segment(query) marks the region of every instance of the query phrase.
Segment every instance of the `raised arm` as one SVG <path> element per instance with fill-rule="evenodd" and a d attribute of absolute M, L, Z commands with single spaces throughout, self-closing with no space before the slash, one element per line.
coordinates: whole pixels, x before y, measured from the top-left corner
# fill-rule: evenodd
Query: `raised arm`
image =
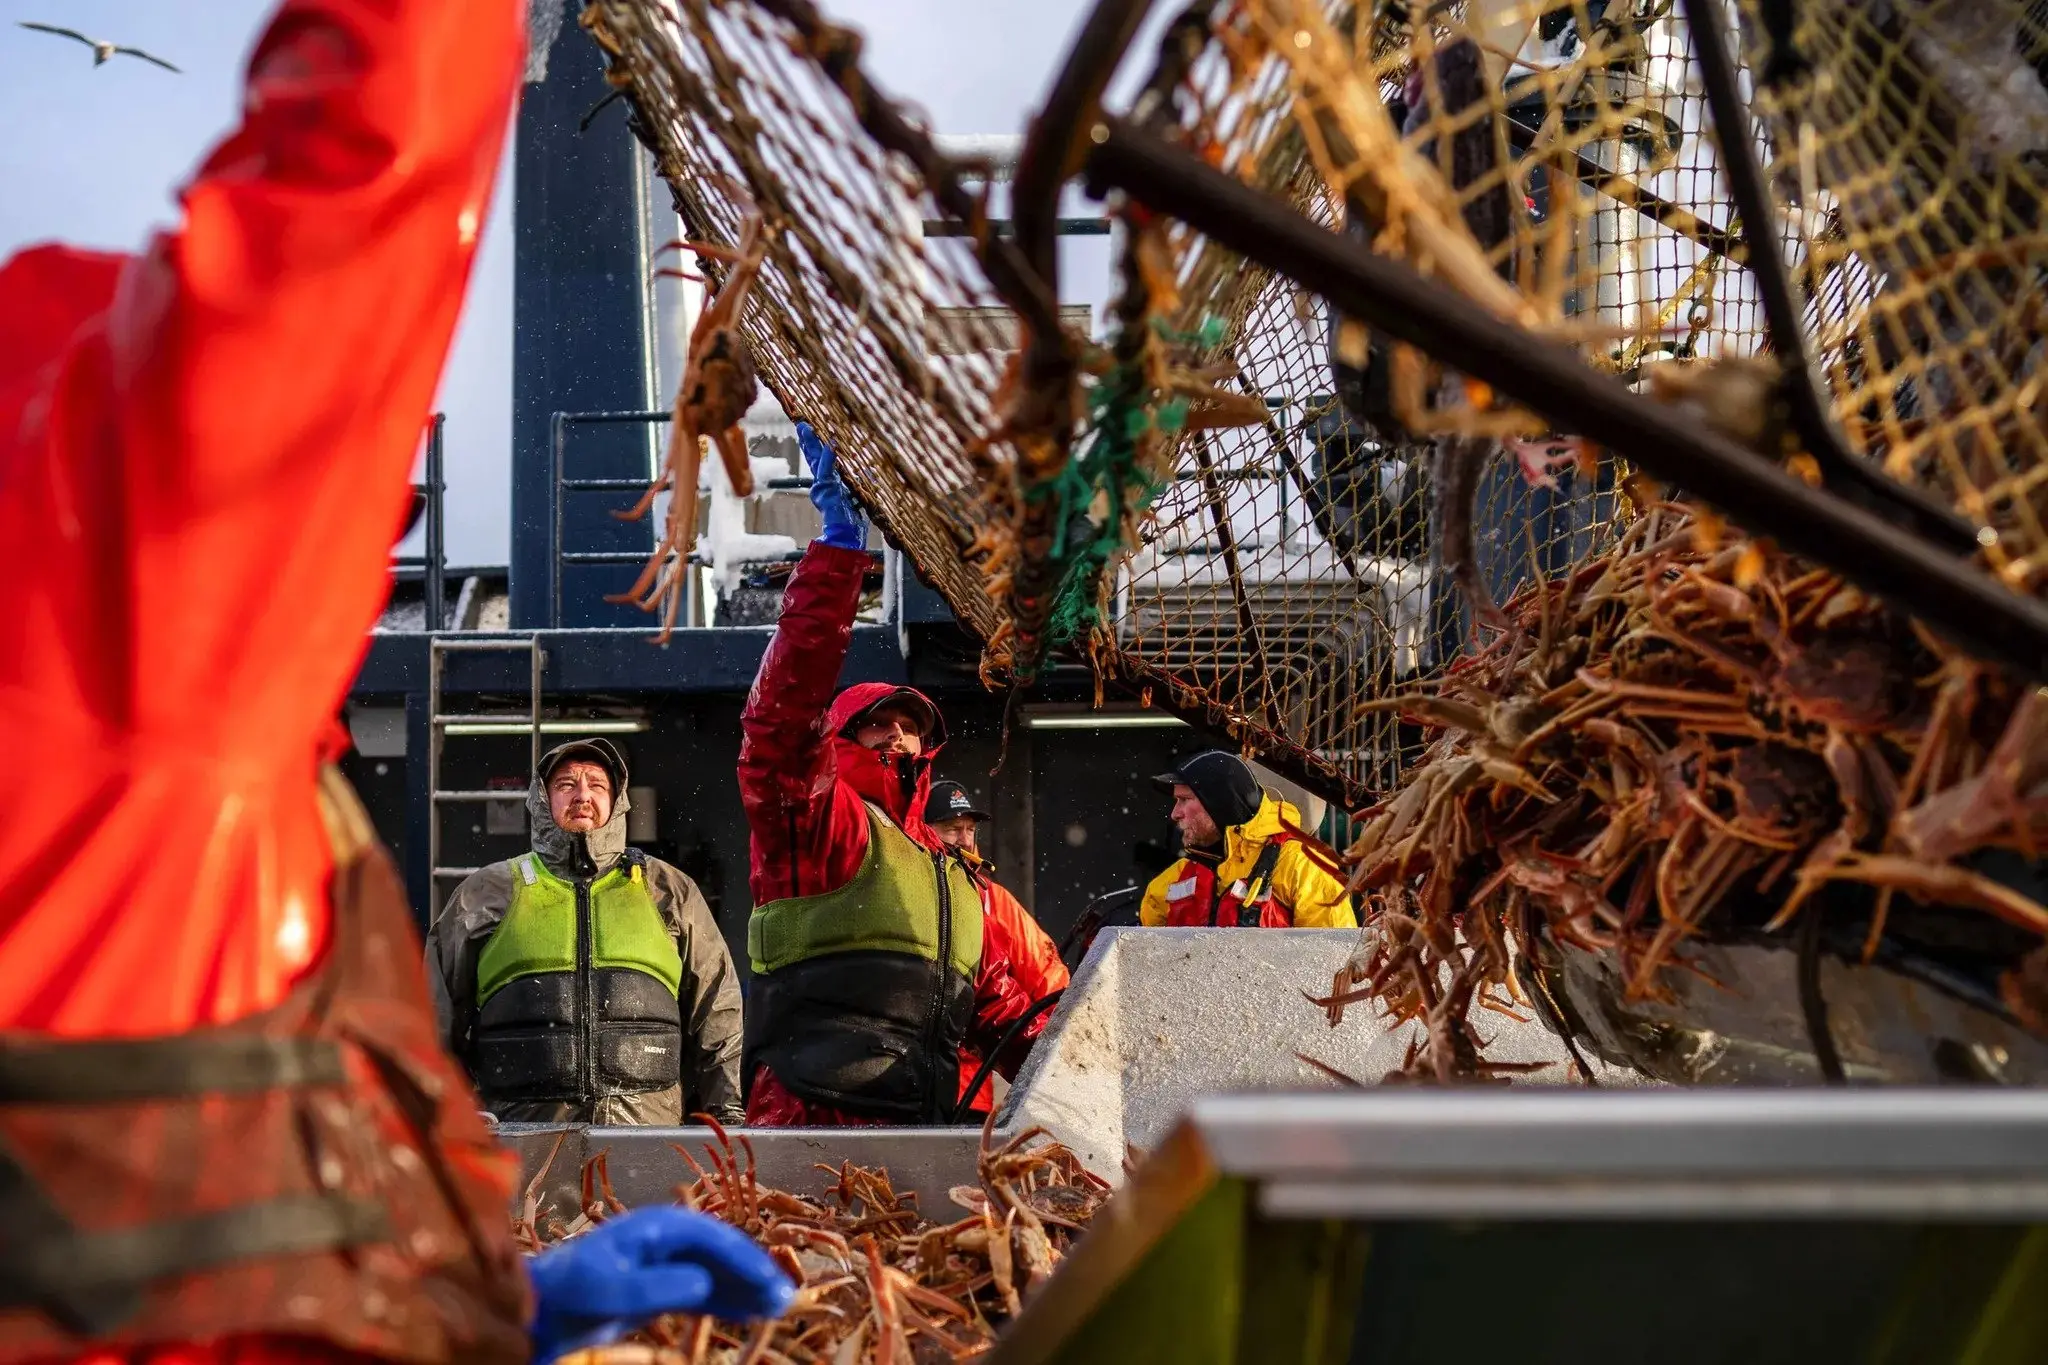
<path fill-rule="evenodd" d="M 29 769 L 65 770 L 68 780 L 31 818 L 0 831 L 0 884 L 22 891 L 0 906 L 0 1023 L 70 1032 L 174 1030 L 273 1004 L 326 943 L 329 852 L 313 794 L 320 748 L 389 586 L 388 554 L 406 504 L 408 475 L 455 324 L 518 81 L 526 7 L 522 0 L 285 0 L 252 57 L 242 125 L 206 161 L 184 195 L 184 221 L 136 259 L 78 263 L 59 250 L 28 253 L 0 274 L 0 437 L 0 537 L 18 571 L 0 577 L 0 617 L 12 634 L 0 655 L 0 750 Z"/>
<path fill-rule="evenodd" d="M 36 569 L 0 581 L 0 617 L 23 631 L 0 680 L 77 702 L 109 726 L 182 735 L 217 753 L 240 749 L 264 767 L 307 763 L 338 704 L 389 585 L 388 555 L 408 499 L 408 477 L 459 311 L 518 79 L 525 7 L 519 0 L 286 0 L 252 55 L 242 124 L 205 162 L 183 195 L 184 221 L 126 264 L 90 313 L 46 325 L 54 339 L 21 428 L 0 499 L 15 559 Z"/>
<path fill-rule="evenodd" d="M 388 555 L 408 497 L 408 478 L 462 303 L 519 75 L 525 4 L 510 0 L 286 0 L 252 55 L 243 123 L 206 161 L 183 196 L 184 222 L 129 267 L 107 325 L 127 524 L 102 524 L 99 549 L 130 553 L 135 653 L 151 671 L 147 707 L 217 709 L 223 683 L 260 691 L 266 720 L 289 721 L 292 739 L 330 717 L 388 587 Z"/>
<path fill-rule="evenodd" d="M 739 781 L 751 833 L 751 888 L 754 903 L 832 890 L 850 878 L 866 846 L 866 820 L 857 798 L 836 782 L 827 713 L 850 644 L 863 576 L 869 564 L 857 515 L 835 471 L 835 455 L 806 423 L 798 423 L 799 442 L 815 476 L 811 495 L 824 517 L 824 533 L 809 546 L 785 589 L 779 621 L 743 710 Z"/>
<path fill-rule="evenodd" d="M 754 902 L 830 891 L 849 877 L 865 846 L 866 823 L 857 799 L 842 791 L 835 777 L 833 749 L 826 729 L 828 708 L 849 644 L 863 576 L 869 564 L 865 553 L 813 541 L 786 587 L 779 621 L 743 710 L 738 777 L 752 839 L 752 889 Z M 850 858 L 833 848 L 835 831 L 856 831 L 861 837 Z M 841 804 L 851 808 L 835 817 Z"/>

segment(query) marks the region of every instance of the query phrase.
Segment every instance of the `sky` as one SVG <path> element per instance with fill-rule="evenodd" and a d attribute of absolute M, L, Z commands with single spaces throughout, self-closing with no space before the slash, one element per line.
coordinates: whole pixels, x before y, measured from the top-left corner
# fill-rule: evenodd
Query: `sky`
<path fill-rule="evenodd" d="M 272 0 L 0 0 L 0 237 L 0 259 L 31 243 L 55 240 L 104 249 L 135 249 L 157 228 L 176 221 L 176 188 L 237 118 L 244 61 L 274 4 Z M 941 132 L 1020 132 L 1086 6 L 1075 0 L 827 0 L 826 13 L 865 31 L 868 70 L 881 86 L 922 108 Z M 438 404 L 448 415 L 448 553 L 454 564 L 504 563 L 508 538 L 512 307 L 511 180 L 508 157 Z M 125 57 L 96 69 L 86 48 L 16 26 L 23 19 L 55 24 L 155 53 L 184 69 L 180 76 Z M 587 42 L 570 17 L 560 42 Z"/>

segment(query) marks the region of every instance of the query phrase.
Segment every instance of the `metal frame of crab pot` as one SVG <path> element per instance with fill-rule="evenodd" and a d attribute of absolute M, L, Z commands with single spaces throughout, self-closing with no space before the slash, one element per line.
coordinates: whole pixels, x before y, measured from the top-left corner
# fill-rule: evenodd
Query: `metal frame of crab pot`
<path fill-rule="evenodd" d="M 1794 428 L 1825 471 L 1826 486 L 1810 487 L 1764 456 L 1687 422 L 1585 364 L 1574 351 L 1493 316 L 1452 290 L 1302 217 L 1292 207 L 1219 171 L 1150 128 L 1143 110 L 1128 121 L 1103 112 L 1100 97 L 1151 7 L 1150 0 L 1098 0 L 1029 132 L 1012 193 L 1018 245 L 1053 289 L 1058 283 L 1048 247 L 1061 187 L 1076 174 L 1098 198 L 1117 191 L 1321 295 L 1383 336 L 1416 347 L 1555 423 L 1631 460 L 1652 476 L 1717 506 L 1744 529 L 1836 571 L 1986 657 L 2048 682 L 2048 605 L 2010 591 L 1965 558 L 1974 551 L 1973 530 L 1921 492 L 1888 479 L 1849 452 L 1818 399 L 1791 289 L 1775 254 L 1745 241 L 1744 259 L 1764 264 L 1757 272 L 1773 349 L 1788 360 L 1784 396 Z M 1747 129 L 1719 14 L 1687 1 L 1707 22 L 1695 24 L 1715 127 Z M 1720 137 L 1743 224 L 1764 223 L 1762 178 L 1746 136 Z"/>
<path fill-rule="evenodd" d="M 2017 1365 L 2048 1356 L 2048 1096 L 2022 1092 L 1388 1090 L 1205 1099 L 1144 1163 L 999 1342 L 990 1365 L 1276 1362 L 1433 1365 L 1489 1360 L 1588 1363 L 1656 1359 L 1668 1365 L 1966 1361 Z"/>
<path fill-rule="evenodd" d="M 1769 460 L 1635 395 L 1616 379 L 1590 369 L 1573 351 L 1485 313 L 1463 296 L 1300 217 L 1290 207 L 1211 168 L 1181 148 L 1112 118 L 1094 124 L 1087 168 L 1092 191 L 1121 190 L 1156 210 L 1184 221 L 1225 246 L 1287 275 L 1387 336 L 1420 348 L 1556 423 L 1614 451 L 1664 482 L 1680 487 L 1721 509 L 1744 529 L 1836 571 L 1986 657 L 2048 682 L 2048 605 L 2017 595 L 1952 553 L 1857 500 L 1807 485 Z"/>

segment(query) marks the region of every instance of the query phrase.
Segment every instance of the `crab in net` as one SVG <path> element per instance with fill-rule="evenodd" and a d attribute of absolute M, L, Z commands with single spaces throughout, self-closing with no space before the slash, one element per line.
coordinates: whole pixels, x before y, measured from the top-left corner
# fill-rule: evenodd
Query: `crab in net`
<path fill-rule="evenodd" d="M 1437 687 L 1366 704 L 1409 714 L 1436 736 L 1394 795 L 1370 810 L 1345 858 L 1365 926 L 1360 947 L 1316 1004 L 1335 1022 L 1367 1000 L 1427 1027 L 1401 1074 L 1448 1081 L 1489 1074 L 1473 1011 L 1529 1004 L 1519 972 L 1539 935 L 1613 957 L 1631 998 L 1660 998 L 1672 974 L 1694 971 L 1687 945 L 1739 928 L 1774 936 L 1808 914 L 1825 886 L 1854 882 L 1873 889 L 1863 957 L 1874 955 L 1898 903 L 1917 902 L 1964 928 L 1974 920 L 2012 945 L 1998 986 L 2010 1011 L 2038 1031 L 2048 1019 L 2039 990 L 2048 908 L 1972 864 L 1987 849 L 2036 856 L 2048 834 L 2048 701 L 1841 580 L 1757 541 L 1728 541 L 1701 510 L 1646 498 L 1646 508 L 1614 546 L 1558 580 L 1533 583 L 1507 605 L 1518 628 L 1455 665 Z"/>
<path fill-rule="evenodd" d="M 677 617 L 696 537 L 700 468 L 706 440 L 716 448 L 736 497 L 748 497 L 755 489 L 742 421 L 759 396 L 760 386 L 751 349 L 739 321 L 767 257 L 772 235 L 763 215 L 729 179 L 725 187 L 745 207 L 736 247 L 682 240 L 666 243 L 659 251 L 684 250 L 727 265 L 726 273 L 692 326 L 683 373 L 675 397 L 662 475 L 632 508 L 613 514 L 622 521 L 637 521 L 648 514 L 662 491 L 672 494 L 664 532 L 634 584 L 621 594 L 606 595 L 606 602 L 631 602 L 647 611 L 662 610 L 661 642 L 667 642 Z M 707 283 L 701 276 L 665 268 L 656 275 Z"/>
<path fill-rule="evenodd" d="M 964 1218 L 932 1222 L 916 1207 L 916 1196 L 894 1189 L 887 1170 L 847 1164 L 816 1167 L 834 1181 L 815 1199 L 762 1185 L 749 1137 L 728 1132 L 709 1115 L 696 1115 L 713 1132 L 699 1159 L 681 1144 L 671 1144 L 689 1178 L 674 1189 L 677 1203 L 724 1220 L 758 1240 L 794 1279 L 799 1290 L 783 1318 L 749 1327 L 697 1315 L 664 1316 L 621 1343 L 574 1354 L 576 1365 L 707 1365 L 711 1362 L 950 1362 L 978 1355 L 992 1343 L 999 1326 L 1022 1310 L 1024 1298 L 1045 1281 L 1109 1196 L 1109 1186 L 1037 1127 L 999 1141 L 985 1123 L 977 1159 L 977 1184 L 955 1187 L 949 1194 Z M 529 1251 L 577 1234 L 627 1208 L 612 1189 L 605 1152 L 597 1154 L 582 1169 L 579 1212 L 565 1223 L 541 1214 L 547 1162 L 531 1181 L 513 1223 L 516 1240 Z"/>

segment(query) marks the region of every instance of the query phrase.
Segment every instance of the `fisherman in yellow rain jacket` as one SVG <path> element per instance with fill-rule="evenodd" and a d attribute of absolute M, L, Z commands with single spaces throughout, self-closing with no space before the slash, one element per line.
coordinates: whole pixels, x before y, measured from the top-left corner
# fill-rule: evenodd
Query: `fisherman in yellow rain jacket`
<path fill-rule="evenodd" d="M 1315 861 L 1299 829 L 1299 810 L 1263 788 L 1247 763 L 1233 754 L 1214 750 L 1194 755 L 1173 771 L 1154 778 L 1155 785 L 1173 798 L 1172 819 L 1182 834 L 1184 855 L 1149 884 L 1141 907 L 1139 920 L 1144 926 L 1355 928 L 1355 912 L 1341 880 Z"/>

